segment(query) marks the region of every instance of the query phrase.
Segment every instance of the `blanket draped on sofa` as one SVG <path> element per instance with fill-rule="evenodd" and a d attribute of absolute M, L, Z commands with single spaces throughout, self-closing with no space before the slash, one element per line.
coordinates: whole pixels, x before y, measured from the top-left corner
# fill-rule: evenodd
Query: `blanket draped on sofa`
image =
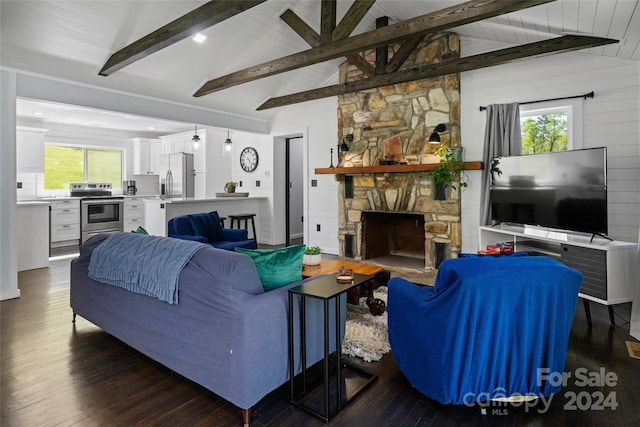
<path fill-rule="evenodd" d="M 123 288 L 133 292 L 155 297 L 170 304 L 178 304 L 178 288 L 179 276 L 184 266 L 198 250 L 208 246 L 197 242 L 131 233 L 115 233 L 106 238 L 103 243 L 94 250 L 89 266 L 89 277 L 98 281 Z"/>

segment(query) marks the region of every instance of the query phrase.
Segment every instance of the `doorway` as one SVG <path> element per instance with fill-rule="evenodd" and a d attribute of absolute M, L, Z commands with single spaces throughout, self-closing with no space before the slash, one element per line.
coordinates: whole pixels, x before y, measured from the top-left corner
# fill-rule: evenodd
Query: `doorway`
<path fill-rule="evenodd" d="M 285 143 L 285 162 L 286 166 L 285 177 L 285 201 L 286 223 L 285 232 L 286 246 L 293 244 L 302 244 L 304 237 L 304 201 L 303 203 L 304 191 L 303 162 L 303 144 L 304 140 L 302 136 L 286 138 Z"/>

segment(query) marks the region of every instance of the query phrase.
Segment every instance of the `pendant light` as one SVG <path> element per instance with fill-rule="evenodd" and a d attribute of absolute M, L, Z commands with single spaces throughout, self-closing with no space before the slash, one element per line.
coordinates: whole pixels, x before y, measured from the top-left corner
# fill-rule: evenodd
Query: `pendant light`
<path fill-rule="evenodd" d="M 193 149 L 198 149 L 200 144 L 200 138 L 197 133 L 197 125 L 195 125 L 195 132 L 193 137 L 192 138 Z"/>
<path fill-rule="evenodd" d="M 229 131 L 228 129 L 228 134 L 227 138 L 224 142 L 225 151 L 230 152 L 232 148 L 232 141 L 229 136 Z"/>

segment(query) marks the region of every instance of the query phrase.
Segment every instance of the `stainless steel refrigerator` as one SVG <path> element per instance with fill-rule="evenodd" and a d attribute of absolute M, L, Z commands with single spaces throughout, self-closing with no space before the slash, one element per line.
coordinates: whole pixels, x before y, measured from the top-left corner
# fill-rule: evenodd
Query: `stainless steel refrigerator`
<path fill-rule="evenodd" d="M 161 184 L 164 180 L 165 188 L 165 197 L 194 197 L 194 178 L 195 174 L 193 153 L 174 153 L 172 154 L 164 154 L 160 155 L 160 174 Z"/>

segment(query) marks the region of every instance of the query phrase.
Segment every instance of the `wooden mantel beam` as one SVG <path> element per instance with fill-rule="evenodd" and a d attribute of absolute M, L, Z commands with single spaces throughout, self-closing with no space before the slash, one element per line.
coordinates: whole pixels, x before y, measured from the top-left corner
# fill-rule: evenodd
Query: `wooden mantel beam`
<path fill-rule="evenodd" d="M 452 60 L 436 64 L 429 64 L 389 74 L 385 74 L 343 84 L 334 85 L 284 96 L 271 98 L 256 109 L 263 110 L 318 99 L 389 85 L 430 78 L 498 65 L 519 59 L 546 55 L 554 53 L 562 53 L 619 42 L 617 40 L 595 37 L 570 35 L 533 43 Z"/>
<path fill-rule="evenodd" d="M 195 92 L 194 96 L 198 97 L 238 85 L 277 74 L 359 52 L 368 49 L 395 43 L 417 35 L 447 30 L 454 27 L 524 9 L 550 2 L 555 0 L 469 0 L 469 1 L 434 12 L 351 37 L 335 41 L 294 54 L 251 67 L 208 81 Z"/>
<path fill-rule="evenodd" d="M 99 75 L 108 76 L 126 66 L 194 34 L 234 16 L 262 3 L 267 0 L 213 0 L 199 7 L 112 54 L 99 73 Z"/>

